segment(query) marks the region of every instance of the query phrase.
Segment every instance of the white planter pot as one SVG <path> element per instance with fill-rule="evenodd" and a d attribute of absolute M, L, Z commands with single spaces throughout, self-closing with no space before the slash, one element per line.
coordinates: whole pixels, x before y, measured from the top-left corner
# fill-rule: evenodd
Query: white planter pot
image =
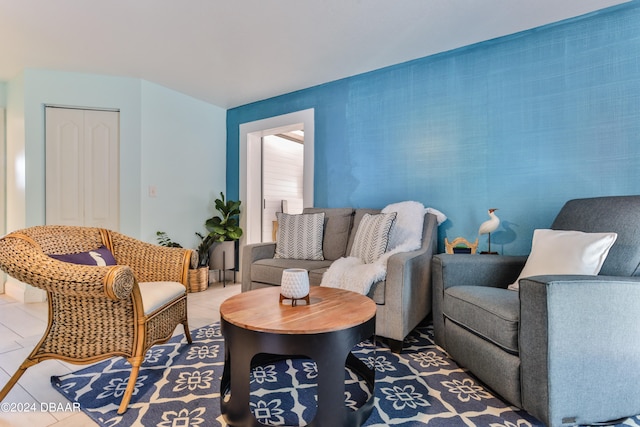
<path fill-rule="evenodd" d="M 211 247 L 209 264 L 211 269 L 218 270 L 227 270 L 235 268 L 235 241 L 226 241 L 214 243 Z"/>

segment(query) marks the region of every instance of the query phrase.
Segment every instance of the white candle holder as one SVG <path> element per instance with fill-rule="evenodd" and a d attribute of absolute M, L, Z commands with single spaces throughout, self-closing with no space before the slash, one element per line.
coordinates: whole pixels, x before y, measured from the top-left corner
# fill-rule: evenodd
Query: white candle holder
<path fill-rule="evenodd" d="M 285 300 L 291 300 L 291 305 L 296 306 L 298 301 L 305 300 L 307 305 L 310 305 L 309 290 L 309 278 L 307 270 L 299 268 L 295 268 L 291 269 L 284 269 L 281 282 L 280 299 L 280 304 Z"/>

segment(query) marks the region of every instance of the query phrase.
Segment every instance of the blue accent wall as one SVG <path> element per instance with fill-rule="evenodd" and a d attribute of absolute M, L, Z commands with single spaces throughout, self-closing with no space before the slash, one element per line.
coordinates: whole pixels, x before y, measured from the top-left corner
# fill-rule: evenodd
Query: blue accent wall
<path fill-rule="evenodd" d="M 309 108 L 315 108 L 315 205 L 323 207 L 381 207 L 401 200 L 418 200 L 445 213 L 449 219 L 439 229 L 440 250 L 443 239 L 461 236 L 474 241 L 480 223 L 488 218 L 486 209 L 494 207 L 503 224 L 492 236 L 492 249 L 507 254 L 528 254 L 533 229 L 548 227 L 562 205 L 567 199 L 605 195 L 640 194 L 640 3 L 636 1 L 562 22 L 367 73 L 227 110 L 227 193 L 231 199 L 239 196 L 239 124 Z M 481 249 L 486 249 L 486 236 L 480 237 Z"/>

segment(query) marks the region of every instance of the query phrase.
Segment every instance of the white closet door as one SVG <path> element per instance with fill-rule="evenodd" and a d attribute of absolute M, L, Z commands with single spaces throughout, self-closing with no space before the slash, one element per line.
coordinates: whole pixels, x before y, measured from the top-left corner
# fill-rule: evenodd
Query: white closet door
<path fill-rule="evenodd" d="M 91 226 L 108 228 L 117 230 L 119 226 L 119 112 L 71 109 L 47 107 L 46 112 L 46 223 L 50 224 Z"/>
<path fill-rule="evenodd" d="M 98 111 L 85 111 L 84 120 L 84 215 L 84 225 L 114 229 L 118 229 L 119 221 L 119 163 L 118 159 L 119 153 L 119 112 Z"/>

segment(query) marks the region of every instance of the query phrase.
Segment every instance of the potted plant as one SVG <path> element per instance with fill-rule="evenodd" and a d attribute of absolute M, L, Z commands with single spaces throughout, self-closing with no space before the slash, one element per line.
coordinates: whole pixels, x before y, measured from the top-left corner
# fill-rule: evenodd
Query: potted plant
<path fill-rule="evenodd" d="M 213 236 L 213 248 L 210 266 L 224 275 L 226 270 L 231 269 L 235 269 L 235 242 L 241 238 L 243 231 L 239 225 L 239 219 L 241 202 L 237 201 L 225 200 L 225 195 L 221 192 L 219 198 L 214 203 L 217 214 L 205 222 L 205 226 L 209 232 L 209 236 Z M 223 283 L 226 285 L 226 276 Z"/>
<path fill-rule="evenodd" d="M 179 243 L 175 242 L 170 238 L 166 232 L 162 231 L 157 231 L 156 234 L 159 245 L 167 247 L 174 247 L 181 248 L 183 247 Z"/>
<path fill-rule="evenodd" d="M 205 223 L 205 226 L 209 232 L 215 236 L 214 238 L 216 242 L 231 241 L 236 241 L 242 236 L 243 232 L 239 225 L 240 206 L 242 202 L 226 200 L 224 195 L 221 191 L 220 197 L 214 201 L 218 215 L 208 219 Z"/>
<path fill-rule="evenodd" d="M 209 265 L 210 250 L 215 240 L 214 236 L 210 233 L 206 235 L 196 232 L 195 234 L 199 237 L 201 241 L 196 250 L 198 254 L 198 267 L 208 267 Z"/>
<path fill-rule="evenodd" d="M 212 234 L 205 236 L 198 232 L 194 233 L 202 240 L 196 249 L 198 256 L 198 264 L 196 269 L 189 269 L 188 285 L 187 290 L 190 292 L 197 292 L 205 290 L 208 286 L 209 256 L 211 246 L 214 241 Z M 166 232 L 161 231 L 157 231 L 156 234 L 158 242 L 160 245 L 168 247 L 177 247 L 181 249 L 182 245 L 174 241 L 168 236 Z"/>
<path fill-rule="evenodd" d="M 196 249 L 198 256 L 198 268 L 189 271 L 189 291 L 193 292 L 205 290 L 208 284 L 208 272 L 210 267 L 221 272 L 228 269 L 235 269 L 235 242 L 242 236 L 243 232 L 239 225 L 240 201 L 233 201 L 225 200 L 225 195 L 221 192 L 220 197 L 214 201 L 216 215 L 206 220 L 205 226 L 209 234 L 195 233 L 200 239 L 200 243 Z M 157 240 L 160 245 L 171 247 L 183 247 L 178 243 L 172 241 L 165 231 L 157 231 Z"/>

